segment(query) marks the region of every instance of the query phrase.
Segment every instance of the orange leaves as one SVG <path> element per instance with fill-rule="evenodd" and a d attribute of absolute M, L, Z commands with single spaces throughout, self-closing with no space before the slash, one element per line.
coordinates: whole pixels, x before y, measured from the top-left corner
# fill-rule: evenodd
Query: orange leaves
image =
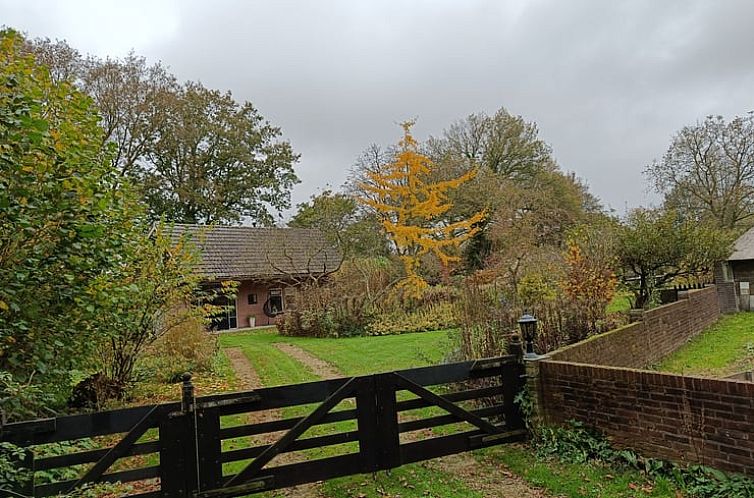
<path fill-rule="evenodd" d="M 565 255 L 565 259 L 568 267 L 566 279 L 563 283 L 563 290 L 569 298 L 575 301 L 587 302 L 608 303 L 613 298 L 617 283 L 617 279 L 611 268 L 602 265 L 596 264 L 584 255 L 580 247 L 573 242 L 569 242 Z"/>
<path fill-rule="evenodd" d="M 448 193 L 474 177 L 477 171 L 472 169 L 457 178 L 442 180 L 432 179 L 435 166 L 429 158 L 419 152 L 418 144 L 409 131 L 414 122 L 409 121 L 402 124 L 404 135 L 399 144 L 400 150 L 391 162 L 378 171 L 366 173 L 367 181 L 359 185 L 370 197 L 359 198 L 360 202 L 376 211 L 386 232 L 393 242 L 403 262 L 406 276 L 398 285 L 410 295 L 417 295 L 428 285 L 418 273 L 420 257 L 429 253 L 434 254 L 445 267 L 459 259 L 457 255 L 461 243 L 474 235 L 479 230 L 476 226 L 486 217 L 483 211 L 463 220 L 448 220 L 443 217 L 453 206 Z"/>

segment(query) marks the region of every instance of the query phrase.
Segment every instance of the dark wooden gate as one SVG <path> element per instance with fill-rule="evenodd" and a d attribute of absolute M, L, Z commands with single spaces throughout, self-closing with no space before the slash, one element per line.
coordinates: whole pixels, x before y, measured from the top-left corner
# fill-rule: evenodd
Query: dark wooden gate
<path fill-rule="evenodd" d="M 21 465 L 34 470 L 35 480 L 16 485 L 15 493 L 41 497 L 67 491 L 90 482 L 118 481 L 135 485 L 130 496 L 211 498 L 243 495 L 353 474 L 375 472 L 414 462 L 525 438 L 525 427 L 514 398 L 525 382 L 523 366 L 513 355 L 496 358 L 355 377 L 268 388 L 253 391 L 194 398 L 189 380 L 185 381 L 183 402 L 4 425 L 0 440 L 33 450 Z M 47 445 L 63 441 L 73 445 L 70 451 L 52 455 Z M 93 448 L 85 448 L 70 442 L 83 439 Z"/>

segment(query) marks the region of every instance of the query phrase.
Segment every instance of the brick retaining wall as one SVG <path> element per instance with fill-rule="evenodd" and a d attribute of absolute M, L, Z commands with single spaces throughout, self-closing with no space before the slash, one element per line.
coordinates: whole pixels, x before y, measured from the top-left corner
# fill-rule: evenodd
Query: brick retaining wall
<path fill-rule="evenodd" d="M 537 393 L 536 404 L 539 416 L 549 423 L 559 424 L 571 420 L 577 420 L 607 435 L 616 446 L 632 448 L 645 455 L 685 463 L 697 463 L 754 476 L 754 383 L 745 381 L 682 376 L 638 369 L 651 366 L 715 322 L 721 316 L 715 286 L 682 294 L 680 301 L 645 312 L 642 321 L 599 335 L 552 353 L 531 367 L 530 372 L 535 372 L 536 382 L 530 381 Z"/>
<path fill-rule="evenodd" d="M 655 363 L 672 352 L 720 318 L 720 310 L 716 288 L 712 286 L 698 290 L 693 290 L 681 293 L 677 302 L 661 306 L 643 313 L 643 320 L 593 337 L 576 344 L 561 349 L 549 355 L 552 359 L 560 361 L 638 368 L 645 368 Z"/>
<path fill-rule="evenodd" d="M 656 372 L 554 361 L 541 361 L 539 367 L 542 410 L 544 418 L 548 423 L 561 423 L 572 419 L 581 421 L 605 434 L 619 447 L 630 447 L 647 456 L 667 459 L 681 463 L 699 463 L 724 470 L 754 475 L 754 383 L 733 380 L 711 379 L 674 375 Z"/>

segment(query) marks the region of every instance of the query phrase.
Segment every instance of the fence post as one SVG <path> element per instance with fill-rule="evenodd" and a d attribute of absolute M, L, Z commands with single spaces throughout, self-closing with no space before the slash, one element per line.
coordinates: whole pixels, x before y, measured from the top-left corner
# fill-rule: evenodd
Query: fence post
<path fill-rule="evenodd" d="M 507 346 L 507 350 L 508 354 L 515 356 L 518 362 L 522 362 L 523 358 L 523 345 L 520 336 L 515 333 L 508 336 Z"/>

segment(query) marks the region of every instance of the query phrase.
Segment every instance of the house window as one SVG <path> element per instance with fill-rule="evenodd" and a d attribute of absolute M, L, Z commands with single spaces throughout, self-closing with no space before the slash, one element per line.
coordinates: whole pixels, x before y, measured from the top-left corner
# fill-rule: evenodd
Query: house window
<path fill-rule="evenodd" d="M 225 330 L 237 328 L 237 321 L 236 302 L 235 298 L 224 296 L 219 296 L 213 300 L 212 304 L 222 307 L 222 311 L 212 319 L 212 328 L 218 330 Z"/>
<path fill-rule="evenodd" d="M 249 293 L 248 296 L 248 304 L 251 305 L 257 304 L 257 294 L 255 293 Z"/>
<path fill-rule="evenodd" d="M 268 298 L 264 305 L 264 311 L 267 316 L 272 317 L 276 316 L 284 311 L 284 306 L 282 289 L 278 288 L 269 289 Z"/>

